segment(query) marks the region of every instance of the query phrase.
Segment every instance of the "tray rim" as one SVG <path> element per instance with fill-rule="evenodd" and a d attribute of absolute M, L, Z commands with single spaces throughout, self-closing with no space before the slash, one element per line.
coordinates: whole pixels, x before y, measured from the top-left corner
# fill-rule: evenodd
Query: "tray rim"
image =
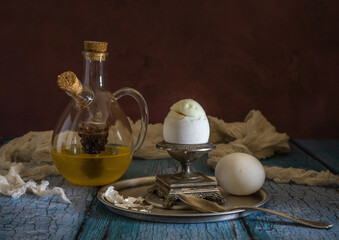
<path fill-rule="evenodd" d="M 118 191 L 124 189 L 136 187 L 145 185 L 148 183 L 155 182 L 155 176 L 147 176 L 149 177 L 144 177 L 127 179 L 121 180 L 101 187 L 97 194 L 97 197 L 102 204 L 111 211 L 124 216 L 136 219 L 150 221 L 158 222 L 181 223 L 189 223 L 212 222 L 234 219 L 244 217 L 257 211 L 253 210 L 249 210 L 241 209 L 229 211 L 214 213 L 202 213 L 196 212 L 184 214 L 180 213 L 177 213 L 169 215 L 149 212 L 144 212 L 133 210 L 121 208 L 116 206 L 108 201 L 103 197 L 103 193 L 107 190 L 108 187 L 113 186 Z M 264 188 L 260 188 L 257 192 L 263 196 L 261 201 L 251 206 L 261 207 L 266 204 L 270 197 L 268 192 Z M 215 176 L 207 176 L 213 180 L 215 180 Z"/>

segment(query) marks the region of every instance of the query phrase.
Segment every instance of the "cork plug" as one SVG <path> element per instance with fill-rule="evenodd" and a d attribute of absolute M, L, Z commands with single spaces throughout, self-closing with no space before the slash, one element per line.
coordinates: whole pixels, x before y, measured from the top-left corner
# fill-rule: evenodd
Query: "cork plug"
<path fill-rule="evenodd" d="M 74 97 L 80 95 L 83 89 L 82 85 L 78 78 L 77 78 L 76 74 L 70 71 L 66 71 L 58 76 L 57 83 L 59 87 L 63 90 L 69 95 Z"/>
<path fill-rule="evenodd" d="M 104 53 L 107 52 L 107 47 L 108 43 L 106 42 L 90 41 L 84 41 L 84 47 L 85 51 L 96 52 L 100 53 Z"/>

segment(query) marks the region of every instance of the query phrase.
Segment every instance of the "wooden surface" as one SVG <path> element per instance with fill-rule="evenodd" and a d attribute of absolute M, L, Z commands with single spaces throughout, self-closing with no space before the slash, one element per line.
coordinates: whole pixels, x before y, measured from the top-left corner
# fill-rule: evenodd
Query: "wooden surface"
<path fill-rule="evenodd" d="M 171 224 L 141 221 L 120 216 L 109 211 L 95 197 L 99 188 L 74 186 L 60 176 L 58 177 L 49 177 L 50 186 L 60 186 L 65 189 L 67 195 L 74 204 L 66 204 L 59 196 L 41 197 L 35 196 L 31 193 L 27 193 L 19 199 L 12 199 L 6 196 L 0 196 L 0 239 L 162 239 L 278 239 L 339 239 L 339 195 L 338 186 L 324 187 L 314 187 L 292 184 L 279 184 L 266 180 L 264 187 L 272 197 L 264 207 L 305 218 L 330 222 L 335 225 L 329 230 L 314 229 L 303 226 L 276 216 L 258 212 L 241 219 L 211 223 L 187 224 Z M 295 167 L 320 171 L 329 169 L 333 172 L 337 172 L 339 160 L 339 140 L 292 140 L 290 143 L 292 148 L 290 153 L 277 155 L 263 161 L 263 165 L 270 166 Z M 151 160 L 134 159 L 130 167 L 123 177 L 125 179 L 175 172 L 178 165 L 173 159 Z M 193 163 L 193 169 L 208 175 L 213 175 L 213 170 L 206 165 L 206 158 Z M 7 141 L 0 141 L 1 144 Z"/>

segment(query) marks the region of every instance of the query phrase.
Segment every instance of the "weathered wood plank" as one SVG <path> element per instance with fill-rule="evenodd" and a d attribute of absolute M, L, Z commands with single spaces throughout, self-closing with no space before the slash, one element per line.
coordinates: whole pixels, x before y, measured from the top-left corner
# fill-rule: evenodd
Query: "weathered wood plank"
<path fill-rule="evenodd" d="M 75 186 L 70 183 L 61 176 L 52 176 L 45 179 L 50 182 L 50 189 L 56 186 L 64 188 L 66 194 L 72 202 L 72 204 L 67 204 L 58 196 L 54 196 L 38 197 L 31 193 L 27 193 L 18 199 L 13 199 L 7 196 L 0 195 L 0 239 L 74 239 L 91 204 L 97 192 L 98 188 L 90 187 L 83 187 Z M 0 146 L 9 142 L 12 138 L 0 138 Z"/>
<path fill-rule="evenodd" d="M 264 187 L 271 195 L 270 201 L 266 204 L 266 208 L 283 212 L 289 214 L 308 219 L 331 222 L 336 225 L 329 230 L 309 228 L 274 215 L 265 214 L 251 215 L 246 217 L 246 221 L 249 225 L 254 236 L 259 237 L 264 230 L 271 239 L 338 239 L 339 235 L 338 216 L 339 208 L 338 204 L 339 200 L 339 194 L 334 188 L 314 187 L 304 186 L 292 184 L 277 184 L 271 181 L 266 181 Z"/>
<path fill-rule="evenodd" d="M 337 214 L 339 206 L 339 194 L 334 188 L 328 187 L 314 187 L 292 184 L 277 184 L 272 181 L 266 180 L 264 187 L 271 195 L 271 199 L 264 207 L 304 218 L 331 222 L 336 224 L 331 230 L 323 230 L 308 228 L 277 216 L 261 213 L 251 215 L 245 218 L 247 223 L 250 227 L 253 236 L 261 239 L 263 231 L 272 239 L 336 239 L 339 235 L 339 228 L 338 223 L 339 219 Z M 273 157 L 262 161 L 263 164 L 267 166 L 292 167 L 320 171 L 327 168 L 299 148 L 296 144 L 291 143 L 291 151 L 287 154 L 277 154 Z"/>
<path fill-rule="evenodd" d="M 339 194 L 334 188 L 314 187 L 304 186 L 292 184 L 277 184 L 268 180 L 263 187 L 271 194 L 271 199 L 265 207 L 271 209 L 294 215 L 303 218 L 330 222 L 335 225 L 329 230 L 309 228 L 274 215 L 263 214 L 259 215 L 251 215 L 246 218 L 246 222 L 251 226 L 254 236 L 258 234 L 258 229 L 261 231 L 265 231 L 271 239 L 338 239 L 339 235 L 339 220 L 338 216 L 339 208 Z"/>
<path fill-rule="evenodd" d="M 323 165 L 317 161 L 308 154 L 306 153 L 296 145 L 294 143 L 290 142 L 291 151 L 289 153 L 285 154 L 275 154 L 273 157 L 262 160 L 261 161 L 263 165 L 268 166 L 278 166 L 286 168 L 290 167 L 297 168 L 301 168 L 307 170 L 313 170 L 318 171 L 327 170 L 327 168 Z"/>
<path fill-rule="evenodd" d="M 239 220 L 235 221 L 227 221 L 215 223 L 185 224 L 171 224 L 150 222 L 135 220 L 121 216 L 120 216 L 109 211 L 101 204 L 96 199 L 95 201 L 89 217 L 86 221 L 86 225 L 78 237 L 80 239 L 152 239 L 156 240 L 171 239 L 233 239 L 248 239 L 249 237 L 246 232 L 246 230 Z"/>
<path fill-rule="evenodd" d="M 294 139 L 293 142 L 303 150 L 313 157 L 315 159 L 322 163 L 325 166 L 331 171 L 336 174 L 339 174 L 339 140 L 333 140 L 335 139 L 327 140 L 321 140 L 299 139 Z"/>
<path fill-rule="evenodd" d="M 46 179 L 50 181 L 50 187 L 59 186 L 65 189 L 66 194 L 72 202 L 72 204 L 67 204 L 58 196 L 37 197 L 31 193 L 27 193 L 19 199 L 13 199 L 9 197 L 0 195 L 0 239 L 74 239 L 93 200 L 98 188 L 88 187 L 84 187 L 74 186 L 62 177 L 58 177 L 51 177 Z"/>

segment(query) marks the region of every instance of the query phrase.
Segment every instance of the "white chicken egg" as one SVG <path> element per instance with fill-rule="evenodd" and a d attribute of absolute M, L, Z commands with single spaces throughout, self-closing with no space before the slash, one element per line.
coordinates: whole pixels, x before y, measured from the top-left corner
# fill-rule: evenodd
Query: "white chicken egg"
<path fill-rule="evenodd" d="M 259 190 L 262 186 L 265 180 L 265 173 L 262 163 L 254 157 L 248 154 L 242 153 L 232 153 L 222 158 L 217 164 L 215 170 L 215 174 L 218 185 L 226 191 L 234 195 L 249 195 Z"/>
<path fill-rule="evenodd" d="M 170 109 L 170 111 L 164 121 L 163 132 L 164 140 L 169 143 L 186 144 L 200 144 L 208 142 L 210 131 L 209 123 L 206 115 L 204 110 L 199 103 L 191 99 L 183 99 L 174 104 Z"/>

